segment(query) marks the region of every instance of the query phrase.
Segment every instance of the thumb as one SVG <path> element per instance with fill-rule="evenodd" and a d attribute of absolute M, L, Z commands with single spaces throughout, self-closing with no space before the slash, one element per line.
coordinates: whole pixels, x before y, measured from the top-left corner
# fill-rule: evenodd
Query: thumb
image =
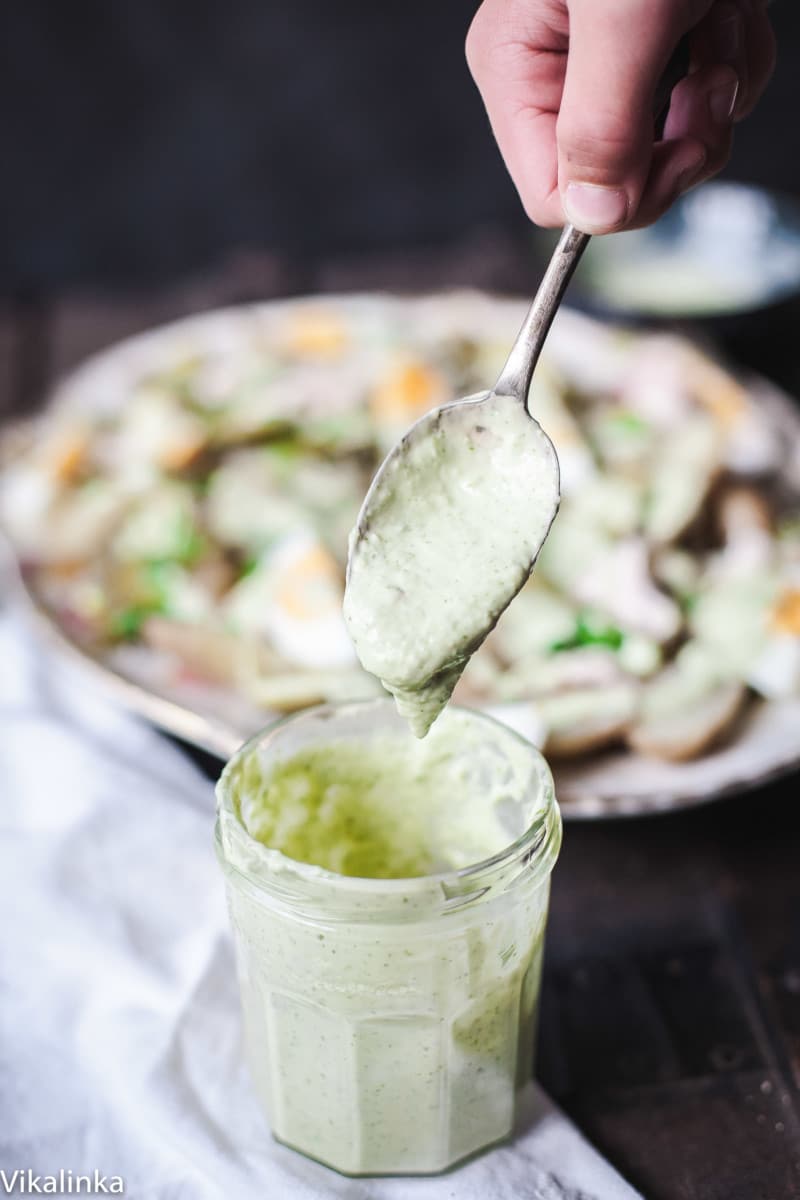
<path fill-rule="evenodd" d="M 673 0 L 617 0 L 611 3 L 599 3 L 595 0 L 571 0 L 568 60 L 557 128 L 560 194 L 566 218 L 587 233 L 607 233 L 633 224 L 651 164 L 654 144 L 653 105 L 657 82 L 682 34 L 708 10 L 712 0 L 695 0 L 678 6 Z"/>

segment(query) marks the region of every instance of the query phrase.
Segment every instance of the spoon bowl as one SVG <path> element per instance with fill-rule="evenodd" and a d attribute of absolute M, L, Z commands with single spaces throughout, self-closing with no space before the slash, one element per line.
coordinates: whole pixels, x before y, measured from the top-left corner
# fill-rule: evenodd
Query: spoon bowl
<path fill-rule="evenodd" d="M 491 391 L 442 406 L 421 418 L 387 457 L 369 489 L 350 540 L 344 614 L 363 666 L 382 680 L 416 734 L 422 737 L 447 701 L 466 664 L 528 577 L 556 512 L 559 498 L 559 465 L 551 441 L 518 398 Z M 404 548 L 413 542 L 413 554 Z"/>

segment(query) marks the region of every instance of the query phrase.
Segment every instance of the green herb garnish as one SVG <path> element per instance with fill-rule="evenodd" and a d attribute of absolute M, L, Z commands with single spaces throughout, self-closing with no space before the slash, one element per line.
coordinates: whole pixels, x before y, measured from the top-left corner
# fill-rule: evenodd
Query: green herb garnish
<path fill-rule="evenodd" d="M 600 624 L 585 614 L 579 614 L 574 633 L 568 638 L 552 643 L 550 647 L 551 652 L 581 648 L 585 646 L 602 646 L 615 650 L 621 649 L 624 639 L 624 632 L 613 626 Z"/>

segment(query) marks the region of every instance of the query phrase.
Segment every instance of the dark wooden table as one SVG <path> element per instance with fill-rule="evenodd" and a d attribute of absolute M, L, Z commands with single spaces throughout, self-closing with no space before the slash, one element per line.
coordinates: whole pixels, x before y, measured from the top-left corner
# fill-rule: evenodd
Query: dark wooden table
<path fill-rule="evenodd" d="M 800 775 L 745 796 L 674 816 L 568 826 L 555 878 L 538 1062 L 542 1083 L 628 1179 L 652 1200 L 788 1200 L 800 1194 Z M 292 293 L 378 287 L 419 290 L 459 284 L 528 292 L 533 284 L 523 247 L 488 231 L 453 251 L 405 253 L 357 263 L 347 261 L 298 266 L 267 255 L 240 255 L 207 277 L 137 295 L 26 297 L 0 304 L 0 416 L 29 410 L 39 403 L 53 377 L 106 344 L 164 320 L 213 306 Z M 800 391 L 800 361 L 775 316 L 734 333 L 735 351 Z"/>

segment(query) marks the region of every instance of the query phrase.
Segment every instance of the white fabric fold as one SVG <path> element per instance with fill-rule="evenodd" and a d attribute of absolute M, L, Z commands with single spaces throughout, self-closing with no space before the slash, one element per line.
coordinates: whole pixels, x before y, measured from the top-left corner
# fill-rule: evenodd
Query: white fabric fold
<path fill-rule="evenodd" d="M 267 1131 L 244 1066 L 238 997 L 222 885 L 212 846 L 213 786 L 178 748 L 145 724 L 115 708 L 75 671 L 36 651 L 20 619 L 7 611 L 0 618 L 0 884 L 3 894 L 0 957 L 0 1168 L 52 1175 L 61 1171 L 122 1176 L 127 1196 L 136 1200 L 442 1200 L 458 1195 L 459 1200 L 631 1200 L 636 1194 L 536 1088 L 527 1097 L 518 1138 L 438 1178 L 349 1180 L 275 1143 Z"/>

